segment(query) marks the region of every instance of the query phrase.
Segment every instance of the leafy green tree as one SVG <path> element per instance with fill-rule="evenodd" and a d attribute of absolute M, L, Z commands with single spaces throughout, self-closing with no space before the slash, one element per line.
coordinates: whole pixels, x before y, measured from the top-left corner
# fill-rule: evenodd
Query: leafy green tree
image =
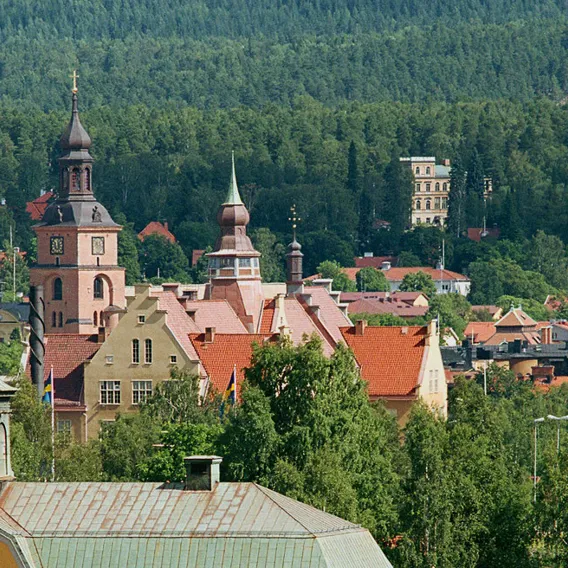
<path fill-rule="evenodd" d="M 448 204 L 448 217 L 447 224 L 450 235 L 460 238 L 466 229 L 466 203 L 467 199 L 466 186 L 466 174 L 461 156 L 457 155 L 453 161 L 450 174 L 450 190 Z"/>
<path fill-rule="evenodd" d="M 521 307 L 524 312 L 536 321 L 548 321 L 552 318 L 553 314 L 550 309 L 546 307 L 543 303 L 533 299 L 520 298 L 512 296 L 502 296 L 497 300 L 496 305 L 502 308 L 505 313 L 513 306 L 516 307 Z"/>
<path fill-rule="evenodd" d="M 383 271 L 370 267 L 364 267 L 356 273 L 356 283 L 358 291 L 373 291 L 386 292 L 390 291 L 390 285 Z"/>
<path fill-rule="evenodd" d="M 399 267 L 417 267 L 422 266 L 422 262 L 420 258 L 415 254 L 411 252 L 406 251 L 402 251 L 399 255 L 397 265 Z"/>
<path fill-rule="evenodd" d="M 0 343 L 0 374 L 4 375 L 13 376 L 18 375 L 22 370 L 22 362 L 23 344 L 17 339 L 10 340 L 12 341 Z"/>
<path fill-rule="evenodd" d="M 557 288 L 564 290 L 568 290 L 568 259 L 566 255 L 566 247 L 560 238 L 556 236 L 548 235 L 543 231 L 538 230 L 533 237 L 530 244 L 530 251 L 528 257 L 528 268 L 536 271 L 543 275 L 549 284 Z"/>
<path fill-rule="evenodd" d="M 189 263 L 179 244 L 170 242 L 164 237 L 160 235 L 149 235 L 144 239 L 139 248 L 139 261 L 144 273 L 147 278 L 158 278 L 183 282 L 190 282 L 189 269 Z"/>
<path fill-rule="evenodd" d="M 20 301 L 21 296 L 26 295 L 29 290 L 29 270 L 26 262 L 20 253 L 15 251 L 15 248 L 10 245 L 8 240 L 4 244 L 5 257 L 0 266 L 0 286 L 2 286 L 2 301 L 7 302 L 15 302 Z M 15 290 L 14 287 L 14 275 L 16 276 L 15 283 Z M 14 273 L 14 259 L 16 269 Z"/>
<path fill-rule="evenodd" d="M 414 273 L 410 273 L 405 275 L 400 286 L 400 291 L 411 292 L 422 292 L 431 299 L 436 295 L 436 286 L 431 276 L 421 271 Z"/>
<path fill-rule="evenodd" d="M 104 481 L 100 449 L 100 445 L 98 440 L 92 440 L 85 444 L 74 442 L 60 437 L 56 439 L 55 458 L 55 472 L 57 481 L 73 482 L 83 482 Z"/>
<path fill-rule="evenodd" d="M 126 217 L 123 213 L 114 214 L 114 221 L 123 226 L 118 235 L 118 264 L 125 268 L 125 275 L 126 285 L 131 285 L 140 281 L 141 277 L 140 265 L 138 258 L 138 251 L 139 241 L 133 228 L 133 224 L 127 222 Z"/>
<path fill-rule="evenodd" d="M 369 326 L 404 326 L 409 324 L 408 320 L 390 313 L 380 314 L 354 313 L 348 315 L 353 323 L 360 320 L 366 320 Z"/>
<path fill-rule="evenodd" d="M 11 444 L 12 468 L 17 479 L 21 481 L 43 481 L 51 477 L 52 447 L 51 422 L 51 409 L 46 405 L 38 400 L 37 391 L 30 381 L 25 378 L 20 378 L 16 383 L 18 390 L 11 402 Z"/>
<path fill-rule="evenodd" d="M 323 261 L 317 268 L 318 272 L 321 276 L 321 278 L 332 279 L 333 281 L 333 289 L 341 291 L 356 291 L 356 284 L 351 280 L 348 277 L 342 270 L 341 265 L 335 261 Z"/>
<path fill-rule="evenodd" d="M 517 196 L 514 192 L 509 191 L 506 196 L 502 208 L 501 217 L 499 225 L 501 232 L 501 236 L 512 241 L 517 241 L 523 238 L 522 222 L 518 212 L 518 201 Z"/>
<path fill-rule="evenodd" d="M 431 297 L 429 305 L 429 316 L 439 318 L 440 329 L 448 327 L 452 328 L 456 332 L 458 336 L 462 337 L 468 322 L 472 317 L 471 305 L 463 295 L 455 293 L 441 294 Z"/>
<path fill-rule="evenodd" d="M 251 239 L 256 250 L 261 253 L 260 262 L 261 274 L 264 282 L 281 282 L 285 281 L 285 272 L 284 272 L 286 248 L 268 228 L 257 228 L 251 234 Z"/>

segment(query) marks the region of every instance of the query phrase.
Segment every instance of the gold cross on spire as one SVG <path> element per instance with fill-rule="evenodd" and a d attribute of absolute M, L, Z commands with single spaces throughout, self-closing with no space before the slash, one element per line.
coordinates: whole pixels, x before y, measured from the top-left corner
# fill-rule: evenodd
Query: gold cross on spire
<path fill-rule="evenodd" d="M 76 94 L 78 91 L 77 83 L 77 79 L 79 76 L 77 73 L 76 69 L 74 69 L 73 72 L 74 73 L 70 76 L 73 80 L 73 85 L 72 92 Z"/>
<path fill-rule="evenodd" d="M 301 221 L 301 220 L 297 215 L 296 209 L 296 205 L 294 203 L 290 209 L 291 213 L 291 217 L 287 218 L 292 224 L 293 233 L 294 237 L 294 241 L 296 238 L 296 233 L 297 223 Z"/>

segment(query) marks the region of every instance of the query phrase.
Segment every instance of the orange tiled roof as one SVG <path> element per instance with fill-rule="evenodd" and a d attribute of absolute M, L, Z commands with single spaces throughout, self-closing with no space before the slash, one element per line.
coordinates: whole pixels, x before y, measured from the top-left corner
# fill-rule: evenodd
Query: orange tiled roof
<path fill-rule="evenodd" d="M 32 220 L 37 221 L 41 221 L 50 201 L 55 195 L 52 191 L 45 193 L 36 199 L 30 202 L 26 202 L 26 212 L 28 212 Z"/>
<path fill-rule="evenodd" d="M 516 340 L 527 341 L 529 345 L 541 344 L 541 336 L 536 330 L 530 331 L 523 331 L 520 328 L 519 331 L 501 332 L 498 331 L 485 342 L 485 345 L 499 345 L 505 342 L 508 343 Z"/>
<path fill-rule="evenodd" d="M 197 361 L 198 357 L 193 345 L 188 337 L 190 333 L 199 333 L 201 330 L 193 320 L 189 317 L 184 308 L 180 303 L 174 293 L 170 291 L 162 291 L 151 295 L 158 297 L 159 309 L 167 312 L 167 326 L 175 337 L 190 360 Z"/>
<path fill-rule="evenodd" d="M 383 262 L 389 262 L 393 265 L 397 263 L 399 257 L 391 256 L 378 256 L 376 257 L 355 257 L 354 260 L 355 266 L 359 268 L 368 267 L 373 267 L 379 269 L 381 268 Z"/>
<path fill-rule="evenodd" d="M 537 323 L 520 308 L 512 309 L 499 320 L 495 325 L 497 328 L 502 327 L 536 327 Z"/>
<path fill-rule="evenodd" d="M 303 297 L 310 296 L 312 305 L 320 307 L 319 314 L 319 319 L 329 334 L 331 335 L 335 342 L 341 341 L 342 336 L 340 328 L 352 325 L 351 321 L 342 311 L 329 293 L 324 287 L 316 286 L 312 287 L 305 287 Z"/>
<path fill-rule="evenodd" d="M 139 239 L 143 241 L 145 237 L 152 235 L 159 235 L 164 237 L 172 243 L 176 242 L 175 236 L 169 231 L 167 223 L 163 224 L 157 221 L 151 221 L 138 235 Z"/>
<path fill-rule="evenodd" d="M 473 343 L 484 343 L 495 334 L 496 330 L 495 326 L 495 322 L 469 322 L 466 327 L 464 334 L 465 338 L 471 340 L 473 335 Z"/>
<path fill-rule="evenodd" d="M 221 393 L 225 392 L 231 378 L 234 367 L 237 371 L 237 391 L 244 379 L 244 369 L 250 366 L 251 357 L 254 343 L 261 344 L 270 337 L 263 334 L 219 334 L 215 333 L 213 342 L 205 342 L 205 334 L 191 334 L 190 339 L 202 363 L 215 391 Z"/>
<path fill-rule="evenodd" d="M 362 376 L 368 383 L 369 397 L 412 396 L 416 387 L 420 385 L 422 364 L 425 351 L 425 337 L 427 328 L 423 326 L 395 327 L 376 327 L 368 326 L 365 330 L 363 335 L 355 335 L 355 328 L 345 328 L 341 330 L 346 343 L 353 351 L 360 367 Z"/>
<path fill-rule="evenodd" d="M 195 310 L 195 322 L 200 331 L 204 332 L 206 327 L 215 327 L 217 333 L 246 333 L 247 331 L 245 327 L 234 311 L 230 304 L 225 300 L 199 300 L 195 301 L 189 301 L 185 302 L 184 307 L 185 311 Z"/>
<path fill-rule="evenodd" d="M 272 329 L 275 311 L 275 299 L 265 301 L 262 313 L 262 318 L 259 330 L 260 334 L 266 335 L 272 333 Z"/>

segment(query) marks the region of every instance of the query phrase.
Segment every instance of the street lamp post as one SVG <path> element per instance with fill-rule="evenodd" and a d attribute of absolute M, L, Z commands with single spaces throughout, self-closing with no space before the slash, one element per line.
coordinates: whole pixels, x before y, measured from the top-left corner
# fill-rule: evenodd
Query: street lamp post
<path fill-rule="evenodd" d="M 545 418 L 541 417 L 533 420 L 534 424 L 534 458 L 533 481 L 533 486 L 534 492 L 533 501 L 536 505 L 537 497 L 537 438 L 537 434 L 538 424 L 544 422 Z"/>
<path fill-rule="evenodd" d="M 550 420 L 556 421 L 557 423 L 557 454 L 559 454 L 560 446 L 560 426 L 561 421 L 563 421 L 568 420 L 568 415 L 559 417 L 550 414 L 546 417 Z"/>

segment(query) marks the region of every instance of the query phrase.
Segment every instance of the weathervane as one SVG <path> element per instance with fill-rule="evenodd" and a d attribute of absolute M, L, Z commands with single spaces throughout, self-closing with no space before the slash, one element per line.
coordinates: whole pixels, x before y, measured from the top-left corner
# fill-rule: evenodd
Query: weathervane
<path fill-rule="evenodd" d="M 294 203 L 290 209 L 291 213 L 291 217 L 287 219 L 292 223 L 293 235 L 293 240 L 296 241 L 296 233 L 297 223 L 301 221 L 301 218 L 297 217 L 296 206 Z"/>
<path fill-rule="evenodd" d="M 77 73 L 76 69 L 74 69 L 73 72 L 74 73 L 70 76 L 73 80 L 73 86 L 72 91 L 75 95 L 78 91 L 77 83 L 77 79 L 79 76 Z"/>

